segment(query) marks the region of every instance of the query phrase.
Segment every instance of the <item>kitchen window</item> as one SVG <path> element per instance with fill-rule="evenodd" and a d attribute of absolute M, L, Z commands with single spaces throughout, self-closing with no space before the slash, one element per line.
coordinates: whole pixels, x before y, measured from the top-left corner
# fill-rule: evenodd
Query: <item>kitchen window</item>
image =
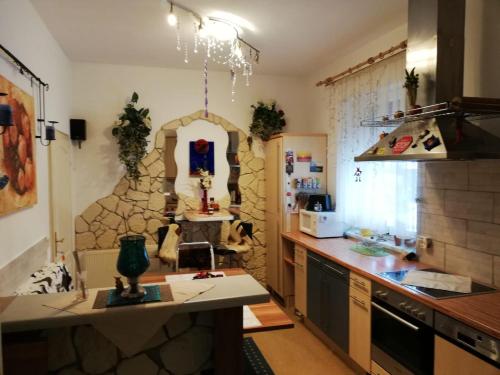
<path fill-rule="evenodd" d="M 389 232 L 401 236 L 415 236 L 417 224 L 417 172 L 418 164 L 413 162 L 354 162 L 354 157 L 360 154 L 375 143 L 383 131 L 389 133 L 391 129 L 376 127 L 364 127 L 360 125 L 361 120 L 383 115 L 392 116 L 396 110 L 405 110 L 405 93 L 403 87 L 405 63 L 405 54 L 399 54 L 337 82 L 330 89 L 330 123 L 329 156 L 336 168 L 336 204 L 339 215 L 346 224 L 360 228 L 368 228 L 379 233 Z"/>

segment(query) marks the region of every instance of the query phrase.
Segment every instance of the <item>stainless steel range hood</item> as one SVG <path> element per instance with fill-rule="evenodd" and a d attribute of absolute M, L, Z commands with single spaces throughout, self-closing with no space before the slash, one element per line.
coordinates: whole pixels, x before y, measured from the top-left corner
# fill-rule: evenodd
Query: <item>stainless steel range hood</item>
<path fill-rule="evenodd" d="M 355 159 L 355 161 L 434 160 L 469 160 L 481 158 L 500 159 L 500 99 L 463 97 L 464 36 L 465 22 L 465 0 L 409 0 L 407 66 L 409 70 L 415 67 L 420 76 L 420 86 L 418 92 L 418 103 L 424 106 L 418 113 L 408 114 L 401 119 L 375 121 L 366 121 L 371 126 L 379 126 L 401 124 L 397 128 Z"/>

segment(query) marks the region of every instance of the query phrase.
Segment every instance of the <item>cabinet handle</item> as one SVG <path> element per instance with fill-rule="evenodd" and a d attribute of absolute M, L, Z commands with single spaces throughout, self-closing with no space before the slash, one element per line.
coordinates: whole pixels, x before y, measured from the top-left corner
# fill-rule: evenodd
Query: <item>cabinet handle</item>
<path fill-rule="evenodd" d="M 355 303 L 356 303 L 362 307 L 366 309 L 366 306 L 365 301 L 363 301 L 359 299 L 353 295 L 351 295 L 351 297 Z"/>
<path fill-rule="evenodd" d="M 354 279 L 352 279 L 355 285 L 362 288 L 363 289 L 367 290 L 367 286 L 366 285 L 363 281 L 359 281 L 359 280 L 352 278 Z"/>
<path fill-rule="evenodd" d="M 384 313 L 394 319 L 405 325 L 411 329 L 415 331 L 419 331 L 419 327 L 418 327 L 407 321 L 403 319 L 397 315 L 384 308 L 376 303 L 372 301 L 371 305 L 380 311 Z"/>
<path fill-rule="evenodd" d="M 333 271 L 339 275 L 340 276 L 344 277 L 345 275 L 344 273 L 331 266 L 327 265 L 329 264 L 324 264 L 324 266 L 332 271 Z"/>

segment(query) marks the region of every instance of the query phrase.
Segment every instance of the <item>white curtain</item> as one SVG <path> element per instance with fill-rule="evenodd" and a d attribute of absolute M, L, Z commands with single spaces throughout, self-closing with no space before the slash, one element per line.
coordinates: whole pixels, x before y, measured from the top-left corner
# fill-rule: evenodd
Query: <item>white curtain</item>
<path fill-rule="evenodd" d="M 375 143 L 382 131 L 390 132 L 392 129 L 361 127 L 359 121 L 383 115 L 391 115 L 396 111 L 405 109 L 405 93 L 403 87 L 405 63 L 404 54 L 399 54 L 362 71 L 339 81 L 330 88 L 330 154 L 334 153 L 336 158 L 336 193 L 337 211 L 344 222 L 349 225 L 361 228 L 369 228 L 381 233 L 387 232 L 403 236 L 411 236 L 416 234 L 417 207 L 416 203 L 417 185 L 417 164 L 413 162 L 354 162 L 354 157 L 365 151 Z M 360 181 L 356 181 L 355 172 L 358 167 L 362 171 Z"/>

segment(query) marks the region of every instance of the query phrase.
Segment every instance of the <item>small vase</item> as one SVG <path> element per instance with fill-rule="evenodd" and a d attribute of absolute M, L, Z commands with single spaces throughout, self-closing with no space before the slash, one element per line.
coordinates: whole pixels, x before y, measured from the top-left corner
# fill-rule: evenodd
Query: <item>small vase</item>
<path fill-rule="evenodd" d="M 414 107 L 416 105 L 417 95 L 417 87 L 408 87 L 407 90 L 408 103 L 410 108 Z"/>
<path fill-rule="evenodd" d="M 207 189 L 202 189 L 203 193 L 202 202 L 202 212 L 204 213 L 208 213 L 208 194 Z"/>
<path fill-rule="evenodd" d="M 150 264 L 149 259 L 145 245 L 145 237 L 140 235 L 132 235 L 128 236 L 120 237 L 120 250 L 117 262 L 117 269 L 120 274 L 128 278 L 129 287 L 122 292 L 122 297 L 129 298 L 142 298 L 145 294 L 145 290 L 138 284 L 138 278 L 146 271 Z"/>

